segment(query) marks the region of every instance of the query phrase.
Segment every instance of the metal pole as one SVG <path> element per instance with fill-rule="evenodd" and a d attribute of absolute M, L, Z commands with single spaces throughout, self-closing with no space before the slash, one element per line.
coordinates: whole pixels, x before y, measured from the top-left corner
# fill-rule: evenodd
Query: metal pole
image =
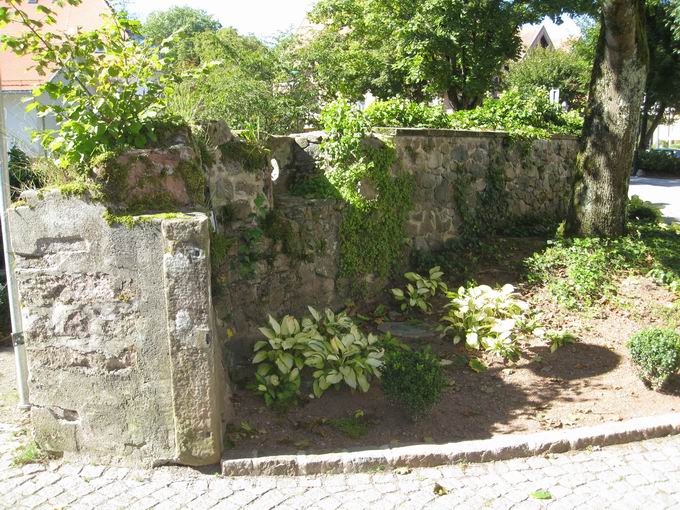
<path fill-rule="evenodd" d="M 26 351 L 23 338 L 22 321 L 19 305 L 18 292 L 14 270 L 14 258 L 9 231 L 7 210 L 11 203 L 5 123 L 5 111 L 0 76 L 0 215 L 8 299 L 12 330 L 12 339 L 15 355 L 17 387 L 19 398 L 19 409 L 30 409 L 28 386 L 28 369 Z"/>

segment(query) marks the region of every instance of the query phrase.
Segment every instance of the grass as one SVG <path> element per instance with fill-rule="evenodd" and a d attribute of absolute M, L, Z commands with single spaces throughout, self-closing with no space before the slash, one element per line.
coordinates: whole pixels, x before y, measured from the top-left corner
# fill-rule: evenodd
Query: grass
<path fill-rule="evenodd" d="M 12 461 L 12 466 L 19 467 L 29 464 L 40 463 L 47 461 L 48 457 L 47 455 L 39 446 L 35 441 L 31 441 L 17 452 Z"/>
<path fill-rule="evenodd" d="M 328 424 L 341 433 L 352 439 L 359 439 L 367 434 L 370 428 L 371 424 L 365 417 L 364 413 L 360 411 L 357 411 L 350 417 L 328 420 Z"/>

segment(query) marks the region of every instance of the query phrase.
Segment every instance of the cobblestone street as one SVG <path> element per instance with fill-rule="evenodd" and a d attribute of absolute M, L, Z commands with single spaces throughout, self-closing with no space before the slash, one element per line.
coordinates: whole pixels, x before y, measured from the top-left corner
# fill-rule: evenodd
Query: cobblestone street
<path fill-rule="evenodd" d="M 101 509 L 246 508 L 260 509 L 279 508 L 304 509 L 367 508 L 526 508 L 659 509 L 680 507 L 680 436 L 567 454 L 490 463 L 362 474 L 290 478 L 285 477 L 227 478 L 214 474 L 206 474 L 187 468 L 162 468 L 154 470 L 134 470 L 93 466 L 79 466 L 55 462 L 46 465 L 34 464 L 18 468 L 12 467 L 12 459 L 19 442 L 16 425 L 0 425 L 0 508 L 14 509 L 35 508 Z M 541 495 L 550 499 L 535 499 Z"/>

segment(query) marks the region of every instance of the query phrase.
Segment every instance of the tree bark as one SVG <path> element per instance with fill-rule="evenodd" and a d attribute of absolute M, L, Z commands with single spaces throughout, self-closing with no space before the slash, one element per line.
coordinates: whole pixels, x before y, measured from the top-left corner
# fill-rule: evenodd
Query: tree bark
<path fill-rule="evenodd" d="M 567 231 L 574 235 L 615 237 L 625 234 L 628 185 L 633 163 L 634 152 L 638 141 L 638 128 L 647 72 L 648 52 L 645 29 L 644 0 L 602 0 L 601 27 L 590 86 L 589 98 L 580 150 L 576 164 L 576 174 Z"/>

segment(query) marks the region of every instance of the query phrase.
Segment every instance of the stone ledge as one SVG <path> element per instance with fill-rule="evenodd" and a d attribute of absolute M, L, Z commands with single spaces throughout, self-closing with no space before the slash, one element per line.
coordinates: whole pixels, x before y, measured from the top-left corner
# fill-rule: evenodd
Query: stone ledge
<path fill-rule="evenodd" d="M 504 138 L 510 134 L 504 131 L 466 130 L 444 129 L 420 128 L 379 127 L 377 127 L 372 130 L 377 134 L 396 137 L 425 137 L 466 138 Z M 578 136 L 557 134 L 551 137 L 552 140 L 570 140 L 574 141 L 578 140 Z"/>
<path fill-rule="evenodd" d="M 666 415 L 633 419 L 621 422 L 611 422 L 596 426 L 523 435 L 503 435 L 484 440 L 467 441 L 437 445 L 421 445 L 360 451 L 346 451 L 334 453 L 306 455 L 303 451 L 298 455 L 257 457 L 257 451 L 252 458 L 231 459 L 225 458 L 222 462 L 222 473 L 226 476 L 285 476 L 354 473 L 371 470 L 380 467 L 386 468 L 409 467 L 417 468 L 453 464 L 460 462 L 479 462 L 498 461 L 550 453 L 564 453 L 568 451 L 583 449 L 589 446 L 607 446 L 680 434 L 680 412 Z"/>

